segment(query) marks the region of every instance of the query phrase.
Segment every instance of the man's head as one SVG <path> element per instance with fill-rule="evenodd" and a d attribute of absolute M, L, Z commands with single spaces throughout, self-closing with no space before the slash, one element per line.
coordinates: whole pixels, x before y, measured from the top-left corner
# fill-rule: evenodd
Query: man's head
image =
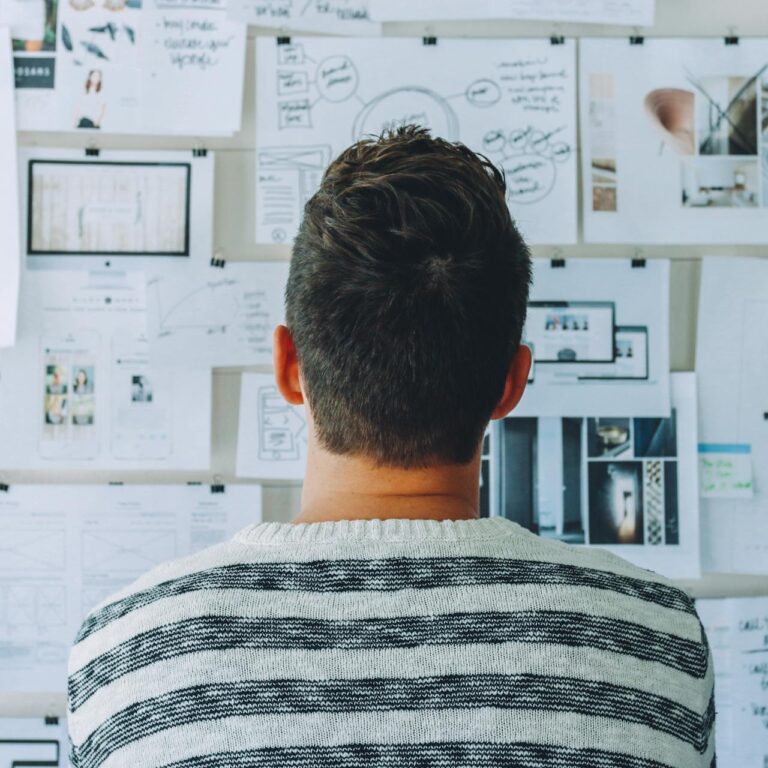
<path fill-rule="evenodd" d="M 525 385 L 531 357 L 520 344 L 530 284 L 530 255 L 507 210 L 503 175 L 486 159 L 463 146 L 431 137 L 426 130 L 406 126 L 379 139 L 362 140 L 342 153 L 326 171 L 319 190 L 309 201 L 294 245 L 286 296 L 287 327 L 276 332 L 276 374 L 282 392 L 295 403 L 306 397 L 319 443 L 331 453 L 365 457 L 377 465 L 408 468 L 467 463 L 476 456 L 488 419 L 506 414 L 517 402 Z M 290 361 L 299 371 L 301 394 L 291 384 Z"/>

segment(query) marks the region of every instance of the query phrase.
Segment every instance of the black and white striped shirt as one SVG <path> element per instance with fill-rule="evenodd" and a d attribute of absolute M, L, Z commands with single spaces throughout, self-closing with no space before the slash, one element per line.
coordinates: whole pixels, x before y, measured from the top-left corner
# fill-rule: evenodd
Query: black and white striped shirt
<path fill-rule="evenodd" d="M 697 768 L 714 766 L 713 676 L 707 643 L 690 598 L 666 580 L 603 551 L 572 547 L 539 538 L 503 518 L 452 522 L 392 520 L 304 524 L 263 523 L 244 529 L 232 541 L 158 568 L 96 609 L 83 623 L 69 661 L 69 720 L 74 764 L 80 768 L 296 768 L 518 768 Z"/>

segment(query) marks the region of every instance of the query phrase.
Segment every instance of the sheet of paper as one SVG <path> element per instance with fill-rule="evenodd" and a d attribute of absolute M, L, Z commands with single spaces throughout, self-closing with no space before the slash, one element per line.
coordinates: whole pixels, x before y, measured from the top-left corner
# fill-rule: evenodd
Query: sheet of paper
<path fill-rule="evenodd" d="M 182 276 L 148 273 L 147 287 L 148 301 L 148 330 L 152 362 L 161 367 L 183 365 L 198 368 L 256 365 L 272 365 L 272 337 L 275 326 L 284 321 L 284 295 L 289 262 L 227 262 L 224 267 L 203 266 Z"/>
<path fill-rule="evenodd" d="M 703 499 L 702 504 L 703 556 L 705 570 L 721 572 L 768 573 L 768 415 L 768 333 L 768 260 L 758 258 L 708 257 L 703 262 L 698 320 L 696 365 L 700 391 L 700 440 L 704 443 L 739 443 L 751 446 L 753 481 L 753 499 Z"/>
<path fill-rule="evenodd" d="M 50 3 L 48 12 L 35 24 L 26 24 L 18 33 L 29 37 L 14 40 L 18 117 L 20 130 L 168 134 L 195 136 L 231 134 L 240 129 L 245 49 L 245 25 L 227 19 L 226 0 L 108 0 L 96 3 L 92 0 Z M 5 0 L 17 4 L 31 4 L 31 0 Z"/>
<path fill-rule="evenodd" d="M 714 661 L 715 679 L 717 768 L 764 768 L 768 763 L 768 597 L 752 598 L 700 599 L 696 601 L 696 608 L 707 633 Z"/>
<path fill-rule="evenodd" d="M 638 565 L 674 578 L 694 578 L 700 576 L 698 485 L 696 449 L 696 383 L 694 373 L 672 374 L 672 414 L 667 418 L 635 418 L 631 416 L 508 418 L 492 426 L 490 514 L 504 516 L 544 537 L 575 544 L 601 546 Z"/>
<path fill-rule="evenodd" d="M 257 133 L 256 234 L 258 243 L 290 242 L 297 230 L 306 200 L 313 194 L 328 163 L 353 141 L 403 124 L 416 123 L 430 128 L 434 135 L 463 143 L 487 156 L 506 172 L 509 207 L 527 241 L 535 243 L 570 243 L 576 241 L 575 42 L 552 46 L 549 40 L 492 40 L 440 39 L 436 45 L 425 45 L 418 38 L 351 39 L 350 38 L 293 38 L 290 44 L 279 45 L 272 38 L 257 39 L 256 129 Z"/>
<path fill-rule="evenodd" d="M 587 242 L 675 244 L 680 243 L 765 243 L 768 238 L 768 131 L 768 100 L 758 95 L 768 90 L 768 39 L 742 37 L 738 45 L 726 45 L 722 38 L 646 39 L 642 45 L 630 45 L 626 38 L 580 40 L 580 105 L 584 215 L 584 236 Z"/>
<path fill-rule="evenodd" d="M 242 373 L 236 465 L 236 476 L 243 477 L 283 480 L 303 480 L 306 464 L 308 430 L 303 407 L 287 404 L 279 392 L 271 374 Z"/>
<path fill-rule="evenodd" d="M 649 259 L 644 266 L 634 267 L 629 259 L 568 259 L 563 267 L 554 266 L 550 260 L 534 259 L 534 278 L 528 317 L 523 338 L 533 351 L 534 367 L 523 399 L 511 415 L 519 417 L 550 416 L 599 416 L 608 413 L 620 413 L 626 416 L 668 416 L 670 411 L 669 388 L 669 261 Z"/>
<path fill-rule="evenodd" d="M 372 0 L 372 16 L 378 21 L 414 21 L 492 19 L 537 19 L 568 22 L 597 23 L 619 25 L 650 25 L 654 23 L 655 0 L 417 0 Z"/>
<path fill-rule="evenodd" d="M 69 761 L 68 756 L 70 747 L 65 718 L 0 717 L 0 768 L 14 768 L 44 766 L 67 768 Z"/>
<path fill-rule="evenodd" d="M 117 275 L 100 273 L 28 271 L 23 275 L 20 331 L 16 347 L 0 353 L 0 465 L 5 469 L 89 469 L 124 470 L 150 469 L 207 470 L 210 463 L 211 415 L 211 371 L 186 367 L 162 370 L 150 365 L 146 325 L 145 278 L 140 272 Z"/>
<path fill-rule="evenodd" d="M 213 169 L 215 161 L 211 152 L 201 156 L 188 151 L 102 151 L 96 156 L 88 156 L 81 150 L 29 148 L 19 152 L 19 182 L 23 203 L 22 251 L 30 268 L 77 269 L 150 269 L 156 274 L 182 271 L 194 266 L 208 265 L 212 254 Z"/>
<path fill-rule="evenodd" d="M 329 34 L 370 35 L 381 34 L 381 24 L 372 20 L 370 10 L 371 0 L 228 0 L 228 15 L 233 19 L 262 27 L 269 27 L 284 30 L 298 30 Z"/>
<path fill-rule="evenodd" d="M 751 446 L 742 444 L 721 444 L 701 443 L 699 449 L 700 494 L 702 498 L 753 498 L 753 484 Z"/>
<path fill-rule="evenodd" d="M 261 520 L 261 490 L 259 485 L 227 485 L 222 493 L 214 493 L 211 486 L 175 485 L 12 485 L 0 498 L 0 692 L 62 692 L 66 690 L 66 662 L 70 646 L 83 619 L 93 608 L 158 564 L 196 552 L 227 539 L 247 525 Z"/>
<path fill-rule="evenodd" d="M 16 180 L 16 134 L 13 86 L 13 71 L 8 27 L 0 26 L 0 166 L 3 170 L 0 174 L 0 237 L 2 244 L 0 251 L 0 347 L 13 345 L 16 335 L 20 266 L 20 245 L 18 191 Z"/>

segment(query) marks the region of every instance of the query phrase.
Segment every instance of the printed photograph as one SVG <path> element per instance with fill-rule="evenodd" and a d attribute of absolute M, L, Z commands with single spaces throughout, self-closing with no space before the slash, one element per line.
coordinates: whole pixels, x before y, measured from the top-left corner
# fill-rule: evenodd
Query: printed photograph
<path fill-rule="evenodd" d="M 590 462 L 588 466 L 589 504 L 589 520 L 590 542 L 594 544 L 640 544 L 644 543 L 643 512 L 643 464 L 639 461 L 622 461 L 618 462 Z"/>
<path fill-rule="evenodd" d="M 657 418 L 638 418 L 633 420 L 634 456 L 638 458 L 644 457 L 653 458 L 672 458 L 677 457 L 677 423 L 676 412 L 673 408 L 670 418 L 665 419 Z"/>
<path fill-rule="evenodd" d="M 758 154 L 758 120 L 757 81 L 755 77 L 732 77 L 723 76 L 703 78 L 699 80 L 690 79 L 696 91 L 696 126 L 699 154 L 704 155 L 750 155 L 754 156 Z"/>
<path fill-rule="evenodd" d="M 86 365 L 84 366 L 73 366 L 73 383 L 72 387 L 74 395 L 81 395 L 92 394 L 94 391 L 94 365 Z"/>
<path fill-rule="evenodd" d="M 58 364 L 48 364 L 46 368 L 45 390 L 47 395 L 65 395 L 68 391 L 68 373 L 66 367 Z"/>
<path fill-rule="evenodd" d="M 631 456 L 632 444 L 632 420 L 628 418 L 589 418 L 587 422 L 587 449 L 589 458 L 616 458 L 620 456 Z"/>
<path fill-rule="evenodd" d="M 56 48 L 56 36 L 58 4 L 57 0 L 27 0 L 23 2 L 15 2 L 13 9 L 14 18 L 12 48 L 14 52 L 36 53 L 41 52 L 53 52 Z"/>
<path fill-rule="evenodd" d="M 47 395 L 44 402 L 44 421 L 46 425 L 61 425 L 66 423 L 68 411 L 68 401 L 66 396 L 62 395 Z"/>
<path fill-rule="evenodd" d="M 91 426 L 95 423 L 95 398 L 92 394 L 83 396 L 73 397 L 71 403 L 71 415 L 72 425 L 76 427 Z"/>
<path fill-rule="evenodd" d="M 152 402 L 153 398 L 153 391 L 150 379 L 143 375 L 133 375 L 131 381 L 131 401 L 135 403 L 144 403 Z"/>
<path fill-rule="evenodd" d="M 759 204 L 759 174 L 757 158 L 701 157 L 685 160 L 681 165 L 682 181 L 682 206 L 691 208 L 708 207 L 746 208 L 755 207 Z"/>

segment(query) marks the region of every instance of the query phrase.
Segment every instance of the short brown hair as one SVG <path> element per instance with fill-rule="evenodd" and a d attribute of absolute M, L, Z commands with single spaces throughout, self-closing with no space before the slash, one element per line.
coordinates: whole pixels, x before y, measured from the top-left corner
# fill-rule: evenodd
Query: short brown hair
<path fill-rule="evenodd" d="M 346 150 L 328 167 L 320 187 L 307 204 L 294 246 L 286 295 L 286 318 L 297 350 L 306 395 L 321 444 L 333 453 L 365 456 L 383 466 L 420 467 L 443 463 L 468 463 L 475 454 L 491 414 L 502 395 L 508 367 L 520 344 L 530 284 L 530 255 L 508 211 L 504 176 L 488 159 L 460 144 L 433 137 L 424 129 L 408 125 L 375 139 L 363 139 Z"/>

